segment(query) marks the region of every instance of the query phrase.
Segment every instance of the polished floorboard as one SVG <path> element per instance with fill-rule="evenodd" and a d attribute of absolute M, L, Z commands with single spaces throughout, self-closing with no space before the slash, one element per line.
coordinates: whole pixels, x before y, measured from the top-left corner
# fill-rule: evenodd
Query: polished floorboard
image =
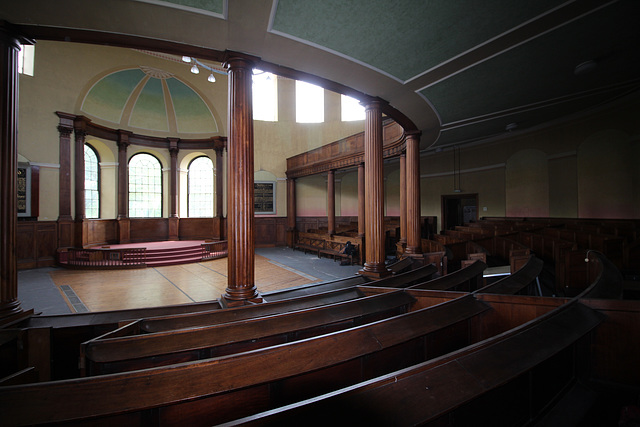
<path fill-rule="evenodd" d="M 224 293 L 227 286 L 227 258 L 208 261 L 171 266 L 126 270 L 73 270 L 61 268 L 51 268 L 20 271 L 18 275 L 18 295 L 23 309 L 33 308 L 36 313 L 49 314 L 61 314 L 138 308 L 206 301 L 219 298 Z M 342 266 L 337 262 L 285 248 L 258 248 L 255 254 L 255 283 L 261 293 L 339 278 L 351 276 L 359 270 L 360 266 Z"/>

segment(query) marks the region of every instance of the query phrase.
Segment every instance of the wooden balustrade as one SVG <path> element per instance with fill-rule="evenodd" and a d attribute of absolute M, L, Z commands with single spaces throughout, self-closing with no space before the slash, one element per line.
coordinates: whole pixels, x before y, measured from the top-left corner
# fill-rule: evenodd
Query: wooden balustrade
<path fill-rule="evenodd" d="M 66 267 L 77 268 L 107 268 L 111 269 L 128 268 L 139 268 L 146 267 L 146 248 L 137 248 L 115 249 L 106 248 L 96 249 L 89 249 L 67 248 L 58 251 L 58 263 Z"/>
<path fill-rule="evenodd" d="M 202 251 L 202 261 L 208 260 L 226 257 L 228 254 L 228 241 L 219 241 L 217 242 L 206 242 L 201 245 Z"/>

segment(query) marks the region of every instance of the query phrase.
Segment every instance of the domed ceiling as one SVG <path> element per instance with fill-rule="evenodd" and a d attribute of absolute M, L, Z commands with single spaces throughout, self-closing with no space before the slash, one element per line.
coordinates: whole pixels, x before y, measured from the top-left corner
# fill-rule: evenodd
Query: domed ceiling
<path fill-rule="evenodd" d="M 122 70 L 106 75 L 94 84 L 83 99 L 81 109 L 84 113 L 99 119 L 114 123 L 123 128 L 134 128 L 149 131 L 189 134 L 210 134 L 219 132 L 217 123 L 209 107 L 198 93 L 171 73 L 150 67 L 141 67 Z"/>

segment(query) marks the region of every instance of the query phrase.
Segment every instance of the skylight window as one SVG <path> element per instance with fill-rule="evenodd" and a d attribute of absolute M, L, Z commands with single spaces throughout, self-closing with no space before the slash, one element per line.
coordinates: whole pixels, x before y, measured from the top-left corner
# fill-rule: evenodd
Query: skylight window
<path fill-rule="evenodd" d="M 341 99 L 341 121 L 352 121 L 365 120 L 365 108 L 359 103 L 361 102 L 356 99 L 342 94 Z"/>
<path fill-rule="evenodd" d="M 255 68 L 253 76 L 253 84 L 252 88 L 253 94 L 253 116 L 254 120 L 269 121 L 278 121 L 277 112 L 278 107 L 277 90 L 277 80 L 276 75 L 256 69 Z"/>
<path fill-rule="evenodd" d="M 301 123 L 320 123 L 324 122 L 324 88 L 308 83 L 300 81 L 296 81 L 296 122 Z"/>
<path fill-rule="evenodd" d="M 33 45 L 20 45 L 20 51 L 18 54 L 18 67 L 19 73 L 31 76 L 35 75 L 34 74 L 34 68 L 35 46 Z"/>

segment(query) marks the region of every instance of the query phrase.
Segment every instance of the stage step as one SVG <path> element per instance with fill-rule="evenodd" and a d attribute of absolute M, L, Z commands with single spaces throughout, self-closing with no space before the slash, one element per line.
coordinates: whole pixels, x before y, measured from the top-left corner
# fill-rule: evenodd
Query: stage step
<path fill-rule="evenodd" d="M 153 249 L 151 250 L 147 249 L 146 254 L 146 265 L 149 267 L 153 267 L 174 265 L 198 262 L 202 260 L 202 254 L 201 245 L 196 246 L 167 249 Z"/>

